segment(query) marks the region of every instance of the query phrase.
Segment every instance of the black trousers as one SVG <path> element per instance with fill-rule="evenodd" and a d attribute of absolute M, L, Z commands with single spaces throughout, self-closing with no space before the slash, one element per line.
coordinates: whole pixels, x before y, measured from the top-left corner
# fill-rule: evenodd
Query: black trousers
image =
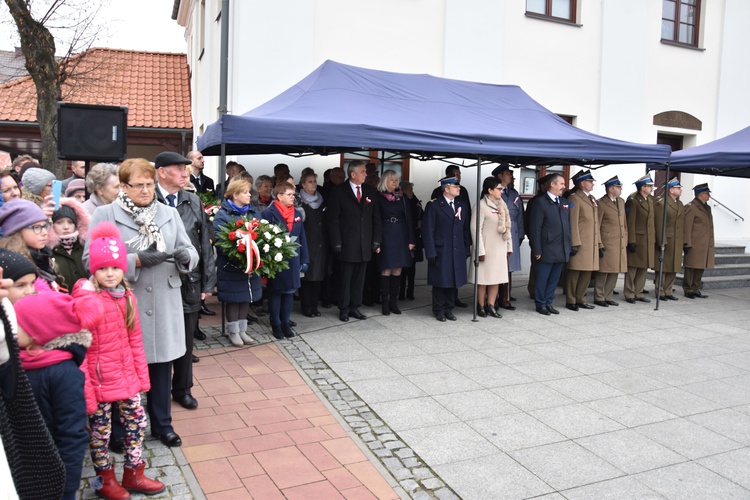
<path fill-rule="evenodd" d="M 301 308 L 303 312 L 311 312 L 317 309 L 318 302 L 323 281 L 306 281 L 301 281 L 301 286 L 299 290 Z"/>
<path fill-rule="evenodd" d="M 362 299 L 367 262 L 358 262 L 356 263 L 339 261 L 339 267 L 340 273 L 338 305 L 341 311 L 347 311 L 362 306 Z"/>
<path fill-rule="evenodd" d="M 447 313 L 452 312 L 455 305 L 455 299 L 458 292 L 458 288 L 450 288 L 432 287 L 432 309 L 435 316 L 445 315 Z"/>
<path fill-rule="evenodd" d="M 151 388 L 147 393 L 148 401 L 147 407 L 151 428 L 152 434 L 160 436 L 174 431 L 172 426 L 171 407 L 171 392 L 172 370 L 173 361 L 159 363 L 152 363 L 148 365 Z"/>
<path fill-rule="evenodd" d="M 199 312 L 197 311 L 193 313 L 184 313 L 186 351 L 183 356 L 173 361 L 173 366 L 174 372 L 172 378 L 172 396 L 176 397 L 180 397 L 191 393 L 191 389 L 193 385 L 193 367 L 192 358 L 194 342 L 194 334 L 198 326 Z"/>

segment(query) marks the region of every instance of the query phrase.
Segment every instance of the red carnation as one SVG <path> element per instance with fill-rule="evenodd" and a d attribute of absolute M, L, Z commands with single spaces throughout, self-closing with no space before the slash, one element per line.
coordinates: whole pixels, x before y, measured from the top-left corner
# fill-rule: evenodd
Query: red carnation
<path fill-rule="evenodd" d="M 243 223 L 244 222 L 240 219 L 236 221 L 236 227 L 242 227 Z"/>
<path fill-rule="evenodd" d="M 228 238 L 230 241 L 234 241 L 236 238 L 236 231 L 232 231 L 228 233 Z"/>
<path fill-rule="evenodd" d="M 260 223 L 257 219 L 253 219 L 251 222 L 251 224 L 254 229 L 259 227 Z"/>
<path fill-rule="evenodd" d="M 250 236 L 253 241 L 257 240 L 258 235 L 257 234 L 257 233 L 251 230 L 249 234 L 250 234 Z"/>
<path fill-rule="evenodd" d="M 237 248 L 240 253 L 244 253 L 246 249 L 246 247 L 243 243 L 239 243 L 241 244 L 238 244 Z"/>

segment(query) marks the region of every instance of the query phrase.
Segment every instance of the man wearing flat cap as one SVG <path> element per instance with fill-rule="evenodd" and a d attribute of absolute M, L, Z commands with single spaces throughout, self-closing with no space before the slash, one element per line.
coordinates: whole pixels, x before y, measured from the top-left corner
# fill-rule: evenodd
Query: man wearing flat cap
<path fill-rule="evenodd" d="M 428 262 L 428 284 L 432 286 L 432 307 L 433 313 L 438 321 L 456 320 L 453 310 L 458 289 L 467 282 L 467 271 L 466 260 L 470 255 L 471 236 L 467 217 L 468 211 L 464 203 L 459 197 L 459 180 L 453 176 L 440 179 L 441 194 L 426 204 L 422 224 L 422 233 L 425 256 Z"/>
<path fill-rule="evenodd" d="M 498 296 L 498 306 L 511 310 L 516 309 L 509 302 L 516 299 L 511 297 L 512 281 L 512 273 L 521 270 L 520 253 L 520 245 L 525 236 L 524 225 L 524 210 L 523 201 L 518 191 L 513 188 L 514 175 L 507 164 L 498 166 L 492 171 L 492 175 L 500 180 L 502 189 L 502 197 L 505 202 L 508 209 L 511 222 L 512 252 L 508 257 L 508 283 L 500 284 L 500 292 Z"/>
<path fill-rule="evenodd" d="M 707 298 L 707 295 L 701 294 L 701 280 L 706 268 L 714 268 L 715 262 L 714 230 L 712 212 L 708 202 L 710 198 L 710 191 L 707 184 L 699 184 L 693 188 L 695 197 L 692 201 L 685 206 L 684 239 L 684 269 L 683 288 L 685 297 L 690 299 L 699 298 Z"/>
<path fill-rule="evenodd" d="M 679 199 L 682 189 L 679 179 L 675 177 L 666 184 L 666 192 L 664 197 L 659 199 L 655 204 L 655 218 L 656 240 L 658 249 L 663 252 L 662 281 L 658 282 L 659 266 L 654 267 L 657 278 L 657 288 L 661 300 L 679 300 L 673 294 L 673 286 L 677 273 L 681 271 L 683 250 L 685 211 L 682 203 Z M 664 223 L 664 215 L 665 209 L 667 214 L 665 227 Z M 664 233 L 665 239 L 661 240 Z"/>
<path fill-rule="evenodd" d="M 617 306 L 620 304 L 613 300 L 613 295 L 619 273 L 627 273 L 627 225 L 625 211 L 625 202 L 620 196 L 622 189 L 622 184 L 616 175 L 604 183 L 606 194 L 598 200 L 599 206 L 598 214 L 602 246 L 599 263 L 599 269 L 596 274 L 595 281 L 595 304 L 602 307 Z"/>
<path fill-rule="evenodd" d="M 190 394 L 193 383 L 192 363 L 194 359 L 193 352 L 193 340 L 198 329 L 199 312 L 201 308 L 201 301 L 212 294 L 216 283 L 216 268 L 207 220 L 202 204 L 197 195 L 184 189 L 188 182 L 189 173 L 185 166 L 192 164 L 191 160 L 175 152 L 161 152 L 155 159 L 156 178 L 157 182 L 156 198 L 159 202 L 175 208 L 179 214 L 187 234 L 200 259 L 199 264 L 189 273 L 180 275 L 182 282 L 181 286 L 186 348 L 185 354 L 173 362 L 174 372 L 172 386 L 172 396 L 175 401 L 186 409 L 194 409 L 198 407 L 198 401 Z"/>
<path fill-rule="evenodd" d="M 627 271 L 623 291 L 626 302 L 633 304 L 637 301 L 647 303 L 651 300 L 643 296 L 648 268 L 653 268 L 655 260 L 655 211 L 652 193 L 654 185 L 652 178 L 648 174 L 635 181 L 636 191 L 628 197 L 625 206 L 628 239 L 627 244 Z"/>
<path fill-rule="evenodd" d="M 571 246 L 571 254 L 567 269 L 567 273 L 565 281 L 566 307 L 571 310 L 576 311 L 580 309 L 593 309 L 594 307 L 586 302 L 585 296 L 591 279 L 592 272 L 599 270 L 599 259 L 603 252 L 599 230 L 599 209 L 597 201 L 591 194 L 595 180 L 589 170 L 578 172 L 572 179 L 575 185 L 569 198 L 570 206 Z"/>

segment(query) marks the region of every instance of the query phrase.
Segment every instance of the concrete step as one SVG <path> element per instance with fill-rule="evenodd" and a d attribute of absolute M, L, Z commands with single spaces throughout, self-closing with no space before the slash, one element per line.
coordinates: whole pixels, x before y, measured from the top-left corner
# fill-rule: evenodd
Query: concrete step
<path fill-rule="evenodd" d="M 729 276 L 750 275 L 750 263 L 726 264 L 717 265 L 717 267 L 713 269 L 706 269 L 704 273 L 704 277 Z"/>
<path fill-rule="evenodd" d="M 708 275 L 709 271 L 714 271 L 723 272 L 723 268 L 718 268 L 713 270 L 706 270 L 702 280 L 703 284 L 702 289 L 706 290 L 711 289 L 734 288 L 739 288 L 750 287 L 750 273 L 732 274 Z M 678 272 L 675 282 L 675 287 L 681 286 L 684 274 Z M 654 272 L 649 270 L 647 277 L 647 282 L 654 282 L 655 276 Z"/>
<path fill-rule="evenodd" d="M 738 245 L 717 244 L 715 247 L 715 255 L 726 254 L 744 254 L 746 247 Z"/>

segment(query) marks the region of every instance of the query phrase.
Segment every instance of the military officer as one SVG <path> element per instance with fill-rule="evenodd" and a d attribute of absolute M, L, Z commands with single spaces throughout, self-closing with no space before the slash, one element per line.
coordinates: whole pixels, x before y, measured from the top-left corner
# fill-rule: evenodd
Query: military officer
<path fill-rule="evenodd" d="M 571 249 L 571 255 L 568 263 L 565 283 L 566 307 L 571 310 L 576 311 L 580 309 L 593 309 L 593 306 L 585 302 L 585 295 L 591 279 L 592 271 L 599 270 L 599 259 L 602 247 L 599 231 L 599 209 L 597 201 L 591 194 L 595 180 L 590 171 L 586 170 L 578 173 L 572 179 L 575 185 L 568 199 L 570 203 Z"/>
<path fill-rule="evenodd" d="M 657 275 L 657 288 L 661 300 L 679 300 L 673 294 L 672 289 L 677 273 L 681 271 L 684 235 L 685 209 L 679 198 L 683 189 L 678 179 L 675 177 L 666 184 L 667 193 L 655 203 L 655 219 L 656 239 L 659 250 L 663 250 L 663 261 L 662 282 L 658 283 L 659 268 L 654 268 Z M 664 225 L 663 215 L 666 207 L 667 216 L 666 221 L 666 239 L 662 241 Z"/>
<path fill-rule="evenodd" d="M 699 184 L 693 188 L 695 199 L 685 206 L 684 239 L 684 271 L 683 288 L 685 297 L 692 299 L 696 297 L 701 298 L 708 298 L 700 290 L 702 277 L 706 268 L 714 268 L 715 262 L 714 229 L 711 208 L 707 203 L 710 197 L 710 191 L 707 184 Z"/>
<path fill-rule="evenodd" d="M 514 189 L 513 184 L 514 178 L 509 166 L 507 164 L 498 166 L 492 171 L 492 175 L 500 180 L 503 189 L 502 193 L 502 197 L 505 202 L 508 209 L 511 222 L 511 232 L 513 249 L 511 254 L 508 257 L 508 283 L 500 284 L 500 292 L 498 296 L 498 306 L 510 310 L 514 310 L 515 306 L 511 305 L 510 301 L 516 299 L 511 297 L 512 279 L 512 273 L 521 270 L 520 253 L 520 246 L 525 236 L 524 227 L 524 210 L 523 201 L 518 191 Z"/>
<path fill-rule="evenodd" d="M 638 301 L 647 303 L 651 300 L 643 296 L 643 292 L 646 281 L 647 270 L 654 267 L 655 257 L 655 221 L 654 202 L 651 194 L 653 190 L 654 182 L 648 174 L 635 181 L 636 191 L 629 196 L 625 204 L 627 227 L 627 271 L 623 291 L 626 302 L 633 304 Z"/>
<path fill-rule="evenodd" d="M 443 322 L 447 320 L 455 322 L 456 318 L 452 311 L 455 305 L 455 299 L 458 289 L 467 282 L 467 273 L 466 260 L 470 255 L 471 236 L 467 215 L 469 211 L 463 201 L 459 198 L 460 188 L 458 178 L 450 176 L 440 179 L 441 193 L 426 205 L 422 223 L 422 233 L 425 256 L 428 262 L 428 282 L 432 287 L 432 310 L 437 320 Z"/>
<path fill-rule="evenodd" d="M 598 200 L 599 204 L 598 216 L 602 246 L 600 253 L 599 268 L 595 280 L 595 304 L 602 307 L 617 306 L 620 304 L 613 300 L 613 293 L 619 273 L 625 273 L 627 269 L 627 225 L 625 213 L 625 202 L 620 196 L 622 189 L 622 184 L 616 175 L 604 183 L 606 194 Z"/>

